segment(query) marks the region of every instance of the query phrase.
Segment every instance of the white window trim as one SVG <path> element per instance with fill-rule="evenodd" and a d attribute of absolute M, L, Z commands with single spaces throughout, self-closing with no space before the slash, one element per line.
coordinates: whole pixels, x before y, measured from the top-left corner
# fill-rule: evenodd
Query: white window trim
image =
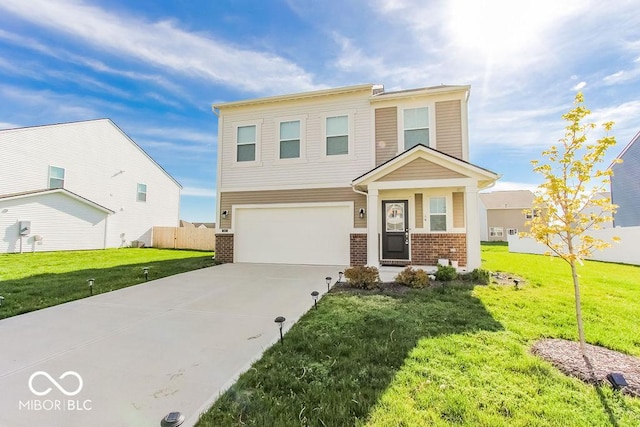
<path fill-rule="evenodd" d="M 233 163 L 234 167 L 253 167 L 262 165 L 261 159 L 262 137 L 262 129 L 263 119 L 258 120 L 238 122 L 233 124 L 233 134 L 232 138 L 233 156 L 234 161 Z M 237 143 L 238 127 L 255 126 L 256 128 L 256 138 L 255 161 L 238 161 L 237 156 Z"/>
<path fill-rule="evenodd" d="M 278 163 L 302 163 L 306 162 L 306 125 L 307 115 L 299 115 L 295 116 L 282 117 L 275 120 L 275 130 L 277 137 L 275 143 L 275 161 Z M 290 122 L 293 121 L 300 121 L 300 157 L 296 158 L 280 158 L 280 145 L 281 141 L 280 134 L 280 124 L 284 122 Z"/>
<path fill-rule="evenodd" d="M 489 227 L 489 237 L 504 237 L 504 227 Z M 497 229 L 498 230 L 500 230 L 498 235 Z"/>
<path fill-rule="evenodd" d="M 452 196 L 449 192 L 448 194 L 423 193 L 424 226 L 427 233 L 451 233 L 453 229 L 453 218 L 452 214 L 453 206 L 453 201 Z M 430 199 L 432 198 L 445 198 L 445 207 L 446 229 L 438 231 L 431 231 L 431 222 Z"/>
<path fill-rule="evenodd" d="M 147 202 L 148 189 L 148 185 L 147 184 L 138 182 L 136 185 L 136 202 L 145 203 Z M 143 185 L 145 186 L 145 190 L 144 192 L 140 192 L 139 189 L 139 185 Z M 145 200 L 140 200 L 138 196 L 141 194 L 144 194 L 145 196 Z"/>
<path fill-rule="evenodd" d="M 321 161 L 333 161 L 350 160 L 355 157 L 355 111 L 353 110 L 337 111 L 325 114 L 321 116 Z M 348 116 L 348 153 L 340 155 L 327 155 L 326 142 L 327 144 L 326 123 L 327 118 L 334 117 L 338 117 L 341 116 Z"/>
<path fill-rule="evenodd" d="M 49 165 L 48 170 L 48 176 L 47 187 L 45 187 L 49 189 L 56 188 L 65 188 L 66 178 L 66 168 L 58 166 L 53 165 Z M 63 169 L 62 187 L 51 187 L 51 180 L 52 178 L 51 173 L 51 169 L 54 168 Z M 56 179 L 60 179 L 58 178 L 53 178 Z"/>
<path fill-rule="evenodd" d="M 398 140 L 398 149 L 397 153 L 399 154 L 405 151 L 404 134 L 404 111 L 407 109 L 424 108 L 428 108 L 429 114 L 429 147 L 436 149 L 435 118 L 435 102 L 423 102 L 418 102 L 404 103 L 397 106 Z"/>

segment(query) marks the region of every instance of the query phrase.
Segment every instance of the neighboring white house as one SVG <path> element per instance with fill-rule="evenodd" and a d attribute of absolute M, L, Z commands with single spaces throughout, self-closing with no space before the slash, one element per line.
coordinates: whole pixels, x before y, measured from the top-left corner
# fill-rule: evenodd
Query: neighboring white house
<path fill-rule="evenodd" d="M 181 185 L 108 118 L 87 121 L 12 129 L 0 130 L 0 253 L 12 252 L 96 249 L 127 246 L 136 241 L 151 245 L 152 226 L 178 226 Z"/>
<path fill-rule="evenodd" d="M 451 259 L 468 268 L 480 267 L 480 245 L 478 215 L 478 191 L 489 186 L 498 178 L 496 174 L 469 162 L 467 106 L 470 86 L 443 86 L 388 92 L 379 85 L 368 84 L 326 90 L 217 104 L 212 107 L 218 118 L 218 214 L 216 244 L 217 259 L 228 262 L 297 263 L 335 265 L 436 265 L 439 259 Z"/>
<path fill-rule="evenodd" d="M 612 203 L 618 206 L 615 214 L 613 214 L 614 221 L 613 222 L 615 227 L 623 227 L 640 226 L 640 132 L 638 132 L 616 158 L 621 159 L 623 163 L 612 163 L 610 167 L 613 171 L 613 175 L 610 182 Z"/>

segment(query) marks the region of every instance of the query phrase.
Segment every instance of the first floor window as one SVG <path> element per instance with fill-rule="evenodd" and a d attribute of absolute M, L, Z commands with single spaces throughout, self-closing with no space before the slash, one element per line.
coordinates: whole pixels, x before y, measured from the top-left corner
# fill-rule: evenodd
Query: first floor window
<path fill-rule="evenodd" d="M 348 154 L 349 139 L 348 132 L 348 116 L 329 117 L 326 118 L 326 153 L 328 156 L 333 155 L 337 155 Z"/>
<path fill-rule="evenodd" d="M 446 231 L 446 197 L 430 197 L 430 231 Z"/>
<path fill-rule="evenodd" d="M 295 158 L 300 158 L 300 121 L 280 122 L 280 159 Z"/>
<path fill-rule="evenodd" d="M 429 146 L 429 112 L 427 107 L 421 108 L 405 109 L 403 118 L 404 122 L 404 149 L 407 150 L 419 144 Z"/>
<path fill-rule="evenodd" d="M 237 162 L 252 161 L 256 161 L 256 146 L 257 140 L 256 138 L 257 134 L 255 125 L 248 126 L 239 126 L 237 129 Z"/>
<path fill-rule="evenodd" d="M 52 189 L 60 188 L 64 188 L 65 170 L 64 168 L 52 166 L 49 166 L 49 188 Z"/>
<path fill-rule="evenodd" d="M 503 228 L 501 227 L 490 227 L 489 229 L 489 233 L 490 237 L 503 237 Z"/>
<path fill-rule="evenodd" d="M 141 183 L 137 184 L 137 201 L 144 202 L 146 202 L 147 198 L 147 188 L 146 184 L 139 184 Z"/>

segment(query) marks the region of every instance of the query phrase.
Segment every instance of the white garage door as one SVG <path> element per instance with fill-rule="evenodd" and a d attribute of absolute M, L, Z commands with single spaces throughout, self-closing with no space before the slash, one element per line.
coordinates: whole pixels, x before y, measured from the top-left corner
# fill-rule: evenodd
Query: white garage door
<path fill-rule="evenodd" d="M 352 227 L 352 208 L 347 205 L 333 206 L 321 205 L 310 205 L 291 207 L 278 207 L 266 205 L 262 207 L 237 208 L 234 213 L 234 257 L 236 262 L 301 264 L 334 265 L 349 265 L 349 234 Z"/>

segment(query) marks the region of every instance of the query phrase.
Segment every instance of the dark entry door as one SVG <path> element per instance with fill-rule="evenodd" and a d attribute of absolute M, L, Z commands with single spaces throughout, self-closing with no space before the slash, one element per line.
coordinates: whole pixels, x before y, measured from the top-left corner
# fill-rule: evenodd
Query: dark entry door
<path fill-rule="evenodd" d="M 408 201 L 403 200 L 397 201 L 383 201 L 382 247 L 383 259 L 396 259 L 409 260 L 409 239 L 408 216 Z"/>

